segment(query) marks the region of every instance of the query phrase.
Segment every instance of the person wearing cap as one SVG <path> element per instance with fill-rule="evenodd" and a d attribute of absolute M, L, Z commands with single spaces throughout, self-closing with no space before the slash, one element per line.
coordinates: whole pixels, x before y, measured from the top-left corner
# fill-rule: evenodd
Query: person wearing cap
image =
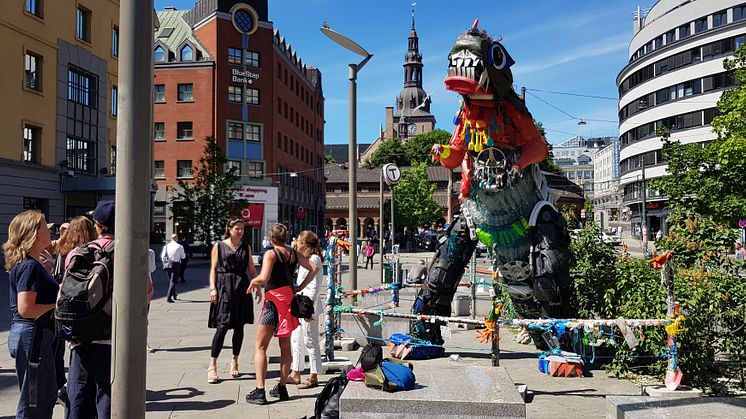
<path fill-rule="evenodd" d="M 106 419 L 111 417 L 111 339 L 98 341 L 84 342 L 71 341 L 71 347 L 70 366 L 68 372 L 68 413 L 65 419 L 87 419 L 91 418 Z M 100 201 L 94 210 L 92 216 L 98 237 L 92 242 L 104 248 L 114 241 L 115 213 L 114 201 Z"/>

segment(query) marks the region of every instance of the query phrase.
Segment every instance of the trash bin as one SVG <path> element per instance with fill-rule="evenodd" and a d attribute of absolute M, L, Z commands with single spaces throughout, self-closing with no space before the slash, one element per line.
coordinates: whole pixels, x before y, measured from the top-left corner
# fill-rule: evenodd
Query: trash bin
<path fill-rule="evenodd" d="M 383 283 L 392 283 L 393 281 L 393 270 L 391 266 L 385 263 L 384 268 L 384 272 Z"/>
<path fill-rule="evenodd" d="M 470 295 L 462 294 L 455 294 L 452 304 L 452 314 L 455 316 L 466 316 L 470 315 L 471 298 Z"/>

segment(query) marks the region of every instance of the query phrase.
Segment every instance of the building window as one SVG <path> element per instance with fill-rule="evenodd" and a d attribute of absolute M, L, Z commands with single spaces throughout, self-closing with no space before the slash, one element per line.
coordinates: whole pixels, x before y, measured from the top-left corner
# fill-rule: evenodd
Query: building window
<path fill-rule="evenodd" d="M 193 101 L 193 84 L 189 83 L 190 84 L 178 84 L 178 92 L 177 101 L 181 102 L 188 101 Z"/>
<path fill-rule="evenodd" d="M 70 67 L 68 71 L 68 100 L 88 107 L 96 108 L 96 77 L 82 70 Z"/>
<path fill-rule="evenodd" d="M 34 163 L 38 163 L 38 150 L 39 146 L 41 129 L 30 125 L 25 125 L 23 131 L 23 161 Z"/>
<path fill-rule="evenodd" d="M 241 174 L 241 161 L 233 160 L 228 160 L 225 165 L 224 167 L 225 173 L 229 173 L 232 169 L 233 170 L 233 174 L 237 176 Z"/>
<path fill-rule="evenodd" d="M 180 51 L 180 61 L 184 62 L 185 61 L 193 61 L 193 55 L 194 57 L 193 48 L 189 45 L 185 45 Z"/>
<path fill-rule="evenodd" d="M 245 65 L 252 67 L 258 68 L 260 65 L 259 56 L 259 52 L 249 51 L 248 50 L 243 53 L 245 53 L 244 57 Z"/>
<path fill-rule="evenodd" d="M 76 31 L 76 35 L 78 39 L 88 42 L 90 42 L 91 38 L 90 30 L 91 20 L 91 11 L 82 7 L 78 7 L 77 10 Z"/>
<path fill-rule="evenodd" d="M 155 122 L 154 125 L 154 139 L 157 140 L 164 140 L 165 138 L 165 123 L 163 122 Z"/>
<path fill-rule="evenodd" d="M 228 140 L 243 140 L 243 124 L 232 122 L 228 122 Z"/>
<path fill-rule="evenodd" d="M 251 178 L 264 178 L 264 162 L 249 161 L 247 165 L 247 171 L 246 175 Z"/>
<path fill-rule="evenodd" d="M 185 122 L 177 122 L 177 139 L 193 139 L 193 125 L 191 121 Z"/>
<path fill-rule="evenodd" d="M 118 97 L 118 88 L 115 84 L 115 86 L 112 86 L 111 93 L 111 116 L 116 118 L 117 117 Z"/>
<path fill-rule="evenodd" d="M 230 102 L 237 103 L 241 103 L 242 95 L 242 87 L 229 85 L 228 88 L 228 101 Z"/>
<path fill-rule="evenodd" d="M 162 46 L 157 46 L 154 50 L 154 61 L 157 63 L 162 63 L 167 61 L 166 51 L 165 50 Z"/>
<path fill-rule="evenodd" d="M 155 85 L 154 86 L 154 102 L 158 103 L 162 103 L 166 102 L 165 91 L 165 85 L 161 84 L 157 84 Z"/>
<path fill-rule="evenodd" d="M 73 170 L 90 174 L 95 173 L 95 142 L 77 138 L 67 137 L 66 142 L 66 153 L 67 167 Z"/>
<path fill-rule="evenodd" d="M 671 31 L 666 32 L 664 36 L 666 41 L 665 42 L 667 46 L 675 41 L 675 30 L 671 30 Z"/>
<path fill-rule="evenodd" d="M 241 49 L 233 48 L 228 47 L 228 63 L 232 64 L 241 65 L 242 55 Z"/>
<path fill-rule="evenodd" d="M 177 160 L 177 178 L 189 178 L 193 176 L 192 169 L 192 160 Z"/>
<path fill-rule="evenodd" d="M 742 5 L 738 6 L 733 7 L 733 22 L 738 21 L 743 19 L 746 18 L 746 5 Z"/>
<path fill-rule="evenodd" d="M 26 52 L 25 57 L 25 87 L 38 91 L 42 91 L 42 66 L 43 58 L 39 55 L 30 52 Z"/>
<path fill-rule="evenodd" d="M 116 163 L 117 153 L 116 146 L 111 146 L 110 151 L 110 166 L 109 175 L 116 175 Z"/>
<path fill-rule="evenodd" d="M 257 89 L 247 88 L 246 93 L 246 103 L 254 105 L 259 105 L 260 103 L 259 94 L 259 90 Z"/>
<path fill-rule="evenodd" d="M 111 53 L 114 57 L 118 57 L 119 53 L 119 30 L 117 26 L 113 26 L 112 28 L 112 32 Z"/>
<path fill-rule="evenodd" d="M 714 28 L 727 24 L 727 11 L 723 10 L 712 15 L 713 19 L 713 23 L 712 27 Z"/>
<path fill-rule="evenodd" d="M 43 18 L 43 0 L 25 0 L 25 11 L 28 13 L 40 18 Z"/>
<path fill-rule="evenodd" d="M 591 177 L 591 172 L 592 171 L 589 170 L 585 171 L 584 176 L 586 179 L 590 179 Z"/>
<path fill-rule="evenodd" d="M 708 26 L 707 17 L 703 17 L 703 18 L 695 20 L 694 22 L 695 28 L 694 33 L 696 34 L 707 30 Z"/>
<path fill-rule="evenodd" d="M 690 36 L 690 24 L 685 24 L 687 25 L 683 25 L 678 28 L 678 39 L 680 40 Z"/>
<path fill-rule="evenodd" d="M 244 124 L 245 132 L 245 139 L 248 141 L 260 142 L 262 140 L 261 135 L 261 126 L 254 124 Z"/>
<path fill-rule="evenodd" d="M 49 204 L 48 199 L 25 197 L 23 199 L 23 210 L 36 210 L 41 212 L 48 216 L 48 210 Z"/>
<path fill-rule="evenodd" d="M 162 160 L 158 160 L 154 161 L 154 177 L 157 178 L 165 178 L 165 168 L 164 161 Z"/>

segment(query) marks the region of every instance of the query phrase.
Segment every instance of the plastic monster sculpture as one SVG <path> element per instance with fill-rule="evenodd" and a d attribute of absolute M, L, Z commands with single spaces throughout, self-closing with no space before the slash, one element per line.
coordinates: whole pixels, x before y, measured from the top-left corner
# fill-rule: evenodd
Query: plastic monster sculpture
<path fill-rule="evenodd" d="M 513 80 L 510 68 L 514 62 L 503 45 L 478 27 L 478 18 L 472 28 L 459 36 L 449 55 L 449 64 L 445 85 L 447 89 L 461 94 L 463 99 L 454 120 L 455 129 L 448 145 L 435 145 L 431 152 L 441 165 L 450 169 L 462 166 L 460 191 L 461 211 L 453 220 L 428 268 L 427 279 L 413 306 L 413 314 L 450 315 L 452 300 L 460 280 L 479 240 L 487 246 L 492 272 L 499 273 L 500 283 L 494 287 L 504 286 L 508 291 L 515 309 L 521 317 L 569 317 L 570 280 L 568 270 L 568 247 L 570 241 L 563 218 L 553 205 L 553 199 L 537 164 L 548 154 L 546 142 L 539 133 L 528 110 L 512 88 Z M 443 341 L 438 323 L 412 322 L 411 332 L 416 337 L 441 346 Z"/>

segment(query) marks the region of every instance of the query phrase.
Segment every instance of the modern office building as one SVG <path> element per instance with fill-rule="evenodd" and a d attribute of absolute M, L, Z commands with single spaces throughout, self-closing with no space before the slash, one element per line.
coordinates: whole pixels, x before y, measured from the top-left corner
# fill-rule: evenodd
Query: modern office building
<path fill-rule="evenodd" d="M 158 233 L 167 236 L 174 231 L 189 237 L 189 227 L 182 222 L 179 212 L 188 209 L 189 203 L 178 203 L 172 212 L 168 204 L 178 192 L 178 182 L 193 180 L 193 169 L 202 155 L 206 137 L 213 136 L 229 160 L 227 167 L 235 167 L 240 177 L 239 194 L 250 202 L 249 236 L 256 249 L 271 223 L 285 223 L 294 235 L 305 229 L 318 230 L 323 223 L 325 192 L 323 169 L 324 159 L 324 102 L 321 73 L 305 63 L 269 19 L 267 0 L 200 0 L 189 10 L 166 9 L 158 12 L 160 27 L 154 34 L 155 77 L 154 82 L 154 175 L 159 187 L 155 200 L 155 228 Z"/>
<path fill-rule="evenodd" d="M 641 231 L 642 196 L 643 181 L 667 175 L 667 166 L 661 153 L 662 143 L 655 130 L 662 125 L 668 128 L 672 139 L 684 143 L 706 143 L 716 137 L 711 128 L 711 121 L 717 113 L 716 104 L 723 90 L 734 86 L 733 77 L 724 71 L 722 62 L 746 41 L 746 2 L 733 0 L 660 0 L 648 11 L 636 10 L 633 22 L 633 35 L 629 48 L 629 62 L 618 74 L 620 138 L 620 188 L 622 188 L 625 216 L 631 219 L 632 231 Z M 666 232 L 665 218 L 667 214 L 664 198 L 648 187 L 646 193 L 646 222 L 649 238 L 660 229 Z"/>
<path fill-rule="evenodd" d="M 4 92 L 0 106 L 0 230 L 0 241 L 6 241 L 8 223 L 18 213 L 27 209 L 36 209 L 45 213 L 48 221 L 59 223 L 93 209 L 100 198 L 113 196 L 116 148 L 117 88 L 119 42 L 119 2 L 84 0 L 26 0 L 0 2 L 0 39 L 6 52 L 0 78 L 0 91 Z"/>

